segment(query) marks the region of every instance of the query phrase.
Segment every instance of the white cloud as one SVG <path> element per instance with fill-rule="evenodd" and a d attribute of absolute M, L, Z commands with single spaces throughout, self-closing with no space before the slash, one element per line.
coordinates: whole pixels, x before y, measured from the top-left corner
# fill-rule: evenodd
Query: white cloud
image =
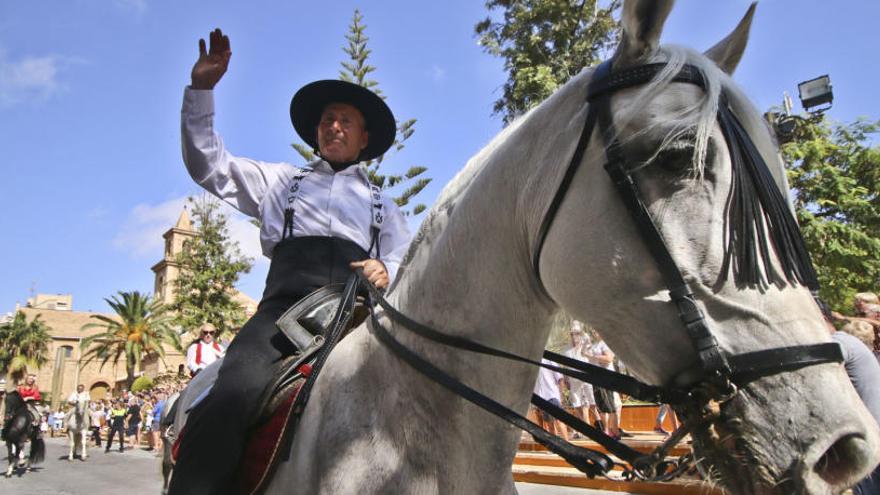
<path fill-rule="evenodd" d="M 160 261 L 164 248 L 163 233 L 174 226 L 181 213 L 186 202 L 186 196 L 164 202 L 156 205 L 142 204 L 135 206 L 126 219 L 119 233 L 113 241 L 114 246 L 121 250 L 128 251 L 132 257 L 139 258 L 150 257 Z"/>
<path fill-rule="evenodd" d="M 436 82 L 440 82 L 446 80 L 446 70 L 436 64 L 431 66 L 430 73 L 430 77 Z"/>
<path fill-rule="evenodd" d="M 120 7 L 134 10 L 136 14 L 140 15 L 144 13 L 146 9 L 147 5 L 146 0 L 115 0 L 115 4 Z"/>
<path fill-rule="evenodd" d="M 57 56 L 52 55 L 41 57 L 30 56 L 16 61 L 7 60 L 4 52 L 0 50 L 0 103 L 11 104 L 30 99 L 45 100 L 62 90 L 63 86 L 58 79 L 59 72 L 65 64 L 64 60 Z"/>
<path fill-rule="evenodd" d="M 113 242 L 115 248 L 129 252 L 133 258 L 149 258 L 160 261 L 164 248 L 164 241 L 162 234 L 175 225 L 186 203 L 186 197 L 172 199 L 158 204 L 139 204 L 132 209 Z M 221 211 L 229 218 L 227 223 L 230 239 L 237 242 L 243 254 L 258 263 L 267 262 L 261 252 L 258 228 L 249 222 L 251 220 L 224 203 L 222 203 Z"/>

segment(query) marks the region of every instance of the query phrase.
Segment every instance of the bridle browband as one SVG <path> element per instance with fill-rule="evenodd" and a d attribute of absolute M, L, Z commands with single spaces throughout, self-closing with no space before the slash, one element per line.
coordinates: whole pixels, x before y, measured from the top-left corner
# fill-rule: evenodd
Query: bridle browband
<path fill-rule="evenodd" d="M 563 366 L 550 365 L 441 332 L 411 319 L 392 306 L 358 273 L 371 294 L 371 304 L 381 306 L 389 319 L 422 337 L 444 345 L 543 367 L 601 387 L 625 393 L 640 400 L 668 403 L 688 413 L 683 426 L 651 454 L 644 455 L 611 438 L 534 394 L 531 402 L 589 437 L 632 466 L 623 471 L 630 478 L 667 480 L 684 471 L 689 460 L 665 461 L 666 453 L 690 431 L 711 425 L 720 415 L 720 407 L 733 398 L 741 387 L 756 379 L 809 366 L 844 361 L 839 344 L 827 343 L 776 348 L 732 355 L 724 352 L 719 346 L 690 288 L 670 253 L 642 198 L 637 184 L 630 172 L 613 126 L 610 103 L 613 92 L 647 83 L 666 67 L 665 63 L 649 64 L 613 71 L 609 60 L 598 66 L 589 85 L 586 100 L 589 104 L 587 116 L 576 149 L 541 224 L 533 250 L 533 270 L 540 287 L 550 297 L 541 280 L 539 269 L 540 253 L 552 222 L 583 159 L 586 148 L 596 127 L 600 126 L 608 160 L 604 167 L 636 225 L 658 268 L 697 356 L 697 367 L 680 372 L 668 386 L 649 385 L 621 374 L 546 350 L 543 357 Z M 398 342 L 381 324 L 374 310 L 370 326 L 378 339 L 398 356 L 426 376 L 482 408 L 531 433 L 533 437 L 589 476 L 605 475 L 614 462 L 604 454 L 575 446 L 541 429 L 517 413 L 463 384 Z M 743 127 L 729 129 L 739 123 L 723 95 L 718 118 L 726 137 L 736 133 L 754 167 L 766 169 L 755 172 L 769 174 L 769 170 Z M 705 89 L 705 80 L 699 68 L 686 63 L 670 81 L 693 84 Z M 802 262 L 797 277 L 816 294 L 818 287 L 812 266 L 804 267 Z M 761 193 L 781 195 L 777 187 Z M 806 255 L 806 248 L 799 244 L 797 249 Z M 793 242 L 802 241 L 799 232 Z"/>

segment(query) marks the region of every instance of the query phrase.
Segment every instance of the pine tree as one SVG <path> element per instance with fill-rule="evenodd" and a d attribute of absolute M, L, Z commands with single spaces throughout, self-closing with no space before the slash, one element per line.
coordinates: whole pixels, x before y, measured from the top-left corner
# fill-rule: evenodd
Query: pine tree
<path fill-rule="evenodd" d="M 175 322 L 188 331 L 194 331 L 206 321 L 216 326 L 218 337 L 225 332 L 241 325 L 245 319 L 244 309 L 233 297 L 235 291 L 234 286 L 241 274 L 250 272 L 253 260 L 242 255 L 237 243 L 229 239 L 227 218 L 220 210 L 220 202 L 204 195 L 198 198 L 188 198 L 190 209 L 195 224 L 196 238 L 184 242 L 184 248 L 176 259 L 182 268 L 175 282 L 175 301 L 171 307 L 176 313 Z"/>
<path fill-rule="evenodd" d="M 349 44 L 342 50 L 349 56 L 348 60 L 341 62 L 343 68 L 339 73 L 339 79 L 363 86 L 384 98 L 377 82 L 367 77 L 377 69 L 368 63 L 367 59 L 371 52 L 367 47 L 368 38 L 365 34 L 366 26 L 362 24 L 363 16 L 356 8 L 349 33 L 345 36 Z M 392 199 L 400 208 L 404 215 L 417 215 L 426 209 L 425 204 L 416 204 L 410 211 L 405 208 L 414 197 L 430 183 L 431 178 L 419 177 L 428 169 L 423 166 L 411 166 L 403 175 L 384 175 L 379 173 L 379 169 L 386 155 L 382 155 L 376 159 L 365 162 L 370 180 L 383 190 L 406 186 L 400 194 Z M 416 118 L 397 123 L 397 134 L 391 149 L 398 153 L 405 147 L 404 142 L 412 136 L 415 131 Z M 307 162 L 316 158 L 312 149 L 306 145 L 294 142 L 293 147 Z"/>
<path fill-rule="evenodd" d="M 501 8 L 503 21 L 497 23 L 489 16 L 475 26 L 475 32 L 486 52 L 504 59 L 508 78 L 503 88 L 503 96 L 494 103 L 494 113 L 503 115 L 504 124 L 508 124 L 545 99 L 582 69 L 595 65 L 608 55 L 607 51 L 618 43 L 619 31 L 614 15 L 621 6 L 621 0 L 610 0 L 601 8 L 598 0 L 488 0 L 485 4 L 490 11 Z"/>

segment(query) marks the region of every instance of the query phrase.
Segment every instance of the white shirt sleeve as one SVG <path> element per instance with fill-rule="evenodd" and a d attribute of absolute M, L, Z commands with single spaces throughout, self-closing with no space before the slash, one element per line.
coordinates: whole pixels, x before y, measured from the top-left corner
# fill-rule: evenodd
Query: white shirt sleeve
<path fill-rule="evenodd" d="M 379 236 L 379 241 L 381 250 L 380 257 L 386 268 L 389 279 L 389 286 L 395 279 L 400 265 L 410 245 L 411 238 L 406 219 L 393 200 L 383 195 L 387 215 L 382 225 L 382 229 Z"/>
<path fill-rule="evenodd" d="M 193 372 L 197 370 L 199 366 L 195 363 L 196 353 L 196 347 L 198 343 L 191 345 L 187 350 L 186 361 L 188 369 Z"/>
<path fill-rule="evenodd" d="M 227 151 L 221 138 L 214 130 L 213 124 L 214 112 L 213 90 L 196 90 L 186 87 L 181 114 L 182 150 L 183 160 L 191 176 L 197 184 L 243 213 L 255 218 L 260 218 L 260 206 L 268 190 L 281 177 L 282 167 L 275 164 L 235 156 Z"/>

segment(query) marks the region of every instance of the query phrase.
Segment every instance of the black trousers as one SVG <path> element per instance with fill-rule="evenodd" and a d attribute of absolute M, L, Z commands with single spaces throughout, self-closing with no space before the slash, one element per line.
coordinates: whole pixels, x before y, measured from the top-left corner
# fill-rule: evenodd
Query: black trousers
<path fill-rule="evenodd" d="M 100 427 L 101 426 L 91 426 L 90 428 L 92 432 L 92 437 L 95 442 L 96 446 L 99 447 L 101 446 Z"/>
<path fill-rule="evenodd" d="M 113 439 L 115 434 L 118 433 L 119 443 L 119 450 L 122 451 L 124 450 L 124 446 L 125 428 L 123 424 L 118 425 L 113 425 L 111 426 L 106 444 L 106 450 L 110 450 L 112 446 Z"/>
<path fill-rule="evenodd" d="M 304 237 L 284 240 L 275 247 L 264 294 L 257 312 L 242 328 L 227 351 L 214 386 L 207 398 L 191 411 L 186 424 L 169 490 L 170 495 L 224 494 L 233 489 L 235 476 L 247 440 L 246 433 L 257 414 L 258 401 L 278 370 L 280 362 L 297 349 L 276 327 L 275 322 L 290 306 L 313 291 L 330 283 L 343 283 L 352 272 L 347 265 L 351 262 L 366 259 L 368 254 L 354 242 L 329 237 Z"/>

